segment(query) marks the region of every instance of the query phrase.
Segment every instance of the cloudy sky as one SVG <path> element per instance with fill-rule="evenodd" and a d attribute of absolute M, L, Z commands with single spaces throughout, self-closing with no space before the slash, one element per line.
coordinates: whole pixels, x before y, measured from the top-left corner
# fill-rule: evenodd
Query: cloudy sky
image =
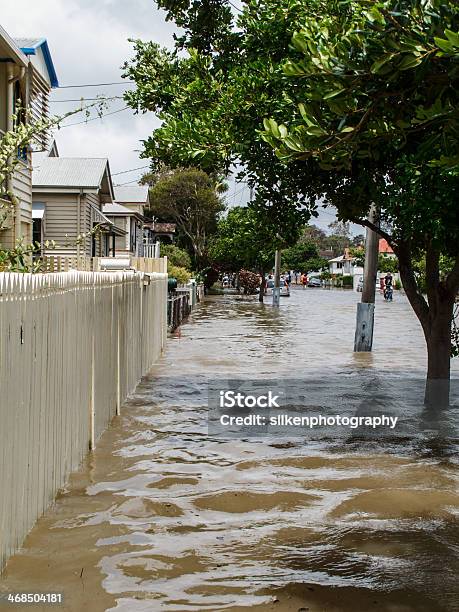
<path fill-rule="evenodd" d="M 42 36 L 47 37 L 61 88 L 52 92 L 52 113 L 59 114 L 76 107 L 79 103 L 61 101 L 95 97 L 99 95 L 121 96 L 129 84 L 121 85 L 69 88 L 65 86 L 71 85 L 121 82 L 121 67 L 124 61 L 132 56 L 132 45 L 128 42 L 129 38 L 153 39 L 164 45 L 171 45 L 173 29 L 171 23 L 166 23 L 163 12 L 158 10 L 152 0 L 22 0 L 19 11 L 17 0 L 2 0 L 1 23 L 11 36 Z M 60 154 L 64 156 L 80 156 L 109 157 L 115 182 L 125 182 L 134 180 L 141 175 L 141 171 L 118 175 L 114 174 L 147 164 L 146 160 L 139 160 L 140 140 L 146 137 L 158 123 L 153 115 L 136 115 L 129 109 L 109 115 L 105 118 L 61 129 L 56 135 Z M 122 99 L 116 99 L 111 102 L 107 113 L 122 109 L 126 106 Z M 85 116 L 77 116 L 67 119 L 67 124 L 83 121 Z"/>
<path fill-rule="evenodd" d="M 165 13 L 157 9 L 154 0 L 21 0 L 18 11 L 18 0 L 1 0 L 0 23 L 12 37 L 30 36 L 47 38 L 60 85 L 51 95 L 53 114 L 60 114 L 77 107 L 81 98 L 121 96 L 129 84 L 100 85 L 104 83 L 121 83 L 121 65 L 134 54 L 129 39 L 153 40 L 165 46 L 172 46 L 173 25 L 165 21 Z M 111 101 L 105 118 L 85 123 L 83 115 L 69 118 L 67 124 L 81 122 L 77 125 L 62 128 L 56 135 L 60 156 L 108 157 L 115 184 L 135 182 L 144 170 L 130 170 L 147 165 L 146 160 L 139 159 L 141 143 L 159 123 L 153 114 L 134 115 L 131 109 L 126 109 L 122 98 Z M 231 182 L 227 198 L 229 206 L 245 204 L 249 196 L 247 186 Z M 328 209 L 314 222 L 325 229 L 335 216 Z M 72 85 L 97 85 L 93 87 L 67 87 Z M 232 0 L 235 5 L 240 5 L 240 0 Z"/>

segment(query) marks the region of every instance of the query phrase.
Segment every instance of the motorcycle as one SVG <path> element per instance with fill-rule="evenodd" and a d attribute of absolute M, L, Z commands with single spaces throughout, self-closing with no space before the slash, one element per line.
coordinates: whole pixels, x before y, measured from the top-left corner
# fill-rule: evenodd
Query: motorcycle
<path fill-rule="evenodd" d="M 386 286 L 384 290 L 384 297 L 385 301 L 390 302 L 388 301 L 392 302 L 393 300 L 393 290 L 392 286 L 388 285 L 390 286 Z"/>

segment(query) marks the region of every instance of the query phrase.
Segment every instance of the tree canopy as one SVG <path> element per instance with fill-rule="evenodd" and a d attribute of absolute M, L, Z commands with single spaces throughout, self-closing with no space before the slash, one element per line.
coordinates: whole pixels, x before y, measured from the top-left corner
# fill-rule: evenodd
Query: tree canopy
<path fill-rule="evenodd" d="M 340 220 L 361 223 L 388 240 L 398 257 L 403 284 L 411 304 L 422 325 L 428 346 L 428 378 L 448 379 L 453 305 L 459 285 L 459 209 L 455 195 L 459 190 L 459 81 L 459 7 L 456 0 L 248 0 L 232 26 L 226 20 L 201 48 L 193 46 L 193 39 L 202 29 L 202 18 L 185 26 L 185 34 L 173 52 L 162 50 L 156 44 L 136 42 L 134 59 L 125 67 L 125 74 L 137 82 L 137 89 L 126 96 L 133 107 L 157 112 L 164 123 L 145 142 L 145 156 L 174 165 L 193 164 L 213 172 L 225 172 L 236 162 L 256 188 L 256 205 L 278 209 L 278 217 L 300 210 L 315 215 L 319 200 L 337 207 Z M 415 277 L 414 263 L 425 254 L 427 300 Z M 452 257 L 454 263 L 447 277 L 440 275 L 440 256 Z M 180 19 L 176 3 L 164 0 L 170 19 Z M 379 223 L 371 223 L 366 216 L 374 203 L 379 211 Z M 208 3 L 194 1 L 193 10 Z M 222 11 L 227 2 L 216 3 Z"/>
<path fill-rule="evenodd" d="M 197 265 L 202 265 L 208 238 L 211 233 L 215 232 L 218 216 L 225 208 L 221 197 L 217 194 L 215 182 L 202 170 L 190 168 L 191 169 L 179 169 L 164 176 L 158 180 L 150 190 L 150 209 L 151 213 L 174 222 L 189 242 Z"/>

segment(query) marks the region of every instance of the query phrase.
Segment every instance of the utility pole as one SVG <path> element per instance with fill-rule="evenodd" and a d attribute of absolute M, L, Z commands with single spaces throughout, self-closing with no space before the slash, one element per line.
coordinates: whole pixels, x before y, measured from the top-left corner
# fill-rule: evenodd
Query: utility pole
<path fill-rule="evenodd" d="M 365 256 L 363 286 L 361 303 L 357 304 L 357 316 L 354 349 L 355 352 L 371 352 L 373 339 L 376 285 L 378 266 L 379 244 L 379 235 L 368 227 L 366 231 Z M 376 227 L 379 223 L 379 216 L 375 205 L 372 205 L 368 218 Z"/>
<path fill-rule="evenodd" d="M 274 277 L 273 300 L 273 307 L 280 307 L 280 273 L 281 253 L 279 249 L 276 249 L 275 254 L 275 264 Z"/>

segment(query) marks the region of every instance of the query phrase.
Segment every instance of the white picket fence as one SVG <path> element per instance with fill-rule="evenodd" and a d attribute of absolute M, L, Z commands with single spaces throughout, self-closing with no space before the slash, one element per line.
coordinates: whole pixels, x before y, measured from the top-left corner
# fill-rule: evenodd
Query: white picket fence
<path fill-rule="evenodd" d="M 25 536 L 65 483 L 70 473 L 77 468 L 85 454 L 94 444 L 140 379 L 158 358 L 165 343 L 167 330 L 167 274 L 157 273 L 149 275 L 130 272 L 71 272 L 31 275 L 0 272 L 0 571 L 8 557 L 19 548 Z"/>

